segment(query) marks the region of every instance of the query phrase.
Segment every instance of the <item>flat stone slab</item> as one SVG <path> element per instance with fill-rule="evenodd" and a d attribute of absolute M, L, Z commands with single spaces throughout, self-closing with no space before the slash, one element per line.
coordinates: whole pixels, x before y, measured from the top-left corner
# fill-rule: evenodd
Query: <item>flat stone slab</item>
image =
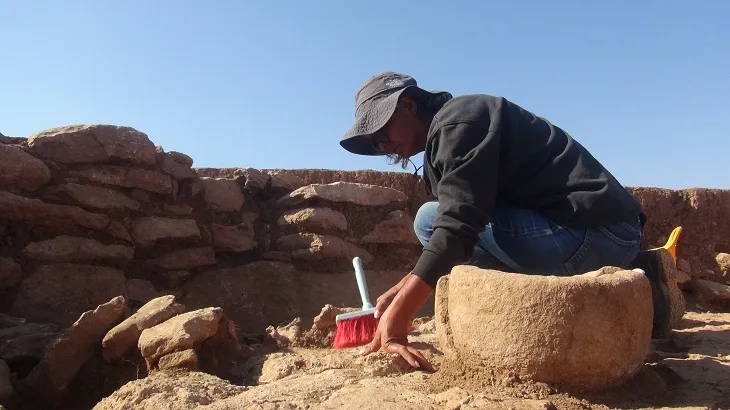
<path fill-rule="evenodd" d="M 486 378 L 511 374 L 523 380 L 531 380 L 591 391 L 615 387 L 634 377 L 642 368 L 650 347 L 653 314 L 650 284 L 643 274 L 614 268 L 605 268 L 600 271 L 572 277 L 559 277 L 513 274 L 467 266 L 458 266 L 438 281 L 436 299 L 436 331 L 446 358 L 440 371 Z"/>
<path fill-rule="evenodd" d="M 343 182 L 337 182 L 329 184 L 314 184 L 305 186 L 297 189 L 276 201 L 275 206 L 282 208 L 288 208 L 297 206 L 309 200 L 315 199 L 327 202 L 350 203 L 365 206 L 380 206 L 389 204 L 392 202 L 403 202 L 407 201 L 407 197 L 403 192 L 387 187 L 357 183 Z"/>

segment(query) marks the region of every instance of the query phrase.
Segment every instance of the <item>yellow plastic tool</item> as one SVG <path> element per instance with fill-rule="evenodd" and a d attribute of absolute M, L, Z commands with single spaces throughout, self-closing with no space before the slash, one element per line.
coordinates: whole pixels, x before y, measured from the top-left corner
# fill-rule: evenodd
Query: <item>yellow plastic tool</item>
<path fill-rule="evenodd" d="M 682 227 L 678 226 L 672 231 L 666 243 L 662 248 L 667 249 L 673 258 L 676 265 L 677 260 L 676 251 L 677 243 L 682 231 Z"/>

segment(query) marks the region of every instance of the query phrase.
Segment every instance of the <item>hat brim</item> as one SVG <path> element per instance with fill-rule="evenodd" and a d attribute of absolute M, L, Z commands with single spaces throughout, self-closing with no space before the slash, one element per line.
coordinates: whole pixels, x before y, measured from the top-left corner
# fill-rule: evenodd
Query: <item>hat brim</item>
<path fill-rule="evenodd" d="M 340 144 L 343 148 L 352 153 L 361 155 L 376 156 L 386 155 L 378 151 L 372 142 L 372 135 L 384 127 L 393 114 L 397 105 L 399 97 L 404 91 L 411 87 L 405 87 L 379 100 L 368 102 L 369 106 L 362 108 L 362 115 L 356 117 L 355 123 L 352 126 L 342 138 Z"/>

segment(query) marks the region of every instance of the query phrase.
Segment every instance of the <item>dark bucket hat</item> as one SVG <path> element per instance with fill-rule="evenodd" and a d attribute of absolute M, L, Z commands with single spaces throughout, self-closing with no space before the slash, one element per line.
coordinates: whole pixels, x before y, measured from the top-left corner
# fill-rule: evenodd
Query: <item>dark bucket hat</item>
<path fill-rule="evenodd" d="M 340 144 L 343 148 L 352 153 L 362 155 L 384 155 L 377 151 L 372 142 L 372 135 L 385 126 L 395 110 L 399 97 L 406 89 L 414 88 L 419 92 L 425 93 L 429 92 L 419 88 L 415 79 L 409 75 L 392 72 L 385 72 L 370 77 L 360 88 L 356 93 L 355 102 L 356 109 L 355 122 L 342 138 Z"/>

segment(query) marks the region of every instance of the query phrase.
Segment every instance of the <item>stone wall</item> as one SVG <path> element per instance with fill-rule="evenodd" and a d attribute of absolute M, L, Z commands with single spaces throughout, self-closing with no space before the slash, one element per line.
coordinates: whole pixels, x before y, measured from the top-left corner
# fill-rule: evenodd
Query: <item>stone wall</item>
<path fill-rule="evenodd" d="M 0 137 L 0 311 L 33 321 L 66 328 L 83 313 L 122 294 L 133 310 L 159 294 L 175 294 L 190 309 L 221 306 L 244 333 L 261 334 L 267 326 L 298 316 L 313 317 L 325 303 L 357 307 L 360 303 L 351 263 L 354 255 L 364 259 L 372 300 L 397 281 L 415 264 L 421 248 L 412 232 L 412 219 L 421 203 L 427 200 L 421 178 L 402 172 L 308 170 L 194 169 L 190 156 L 156 147 L 145 134 L 128 127 L 99 125 L 60 127 L 23 138 Z M 674 226 L 684 226 L 679 253 L 685 271 L 692 275 L 730 284 L 727 270 L 716 261 L 718 253 L 730 251 L 730 191 L 697 189 L 678 191 L 650 188 L 635 188 L 631 191 L 642 201 L 650 218 L 645 246 L 661 245 Z"/>

